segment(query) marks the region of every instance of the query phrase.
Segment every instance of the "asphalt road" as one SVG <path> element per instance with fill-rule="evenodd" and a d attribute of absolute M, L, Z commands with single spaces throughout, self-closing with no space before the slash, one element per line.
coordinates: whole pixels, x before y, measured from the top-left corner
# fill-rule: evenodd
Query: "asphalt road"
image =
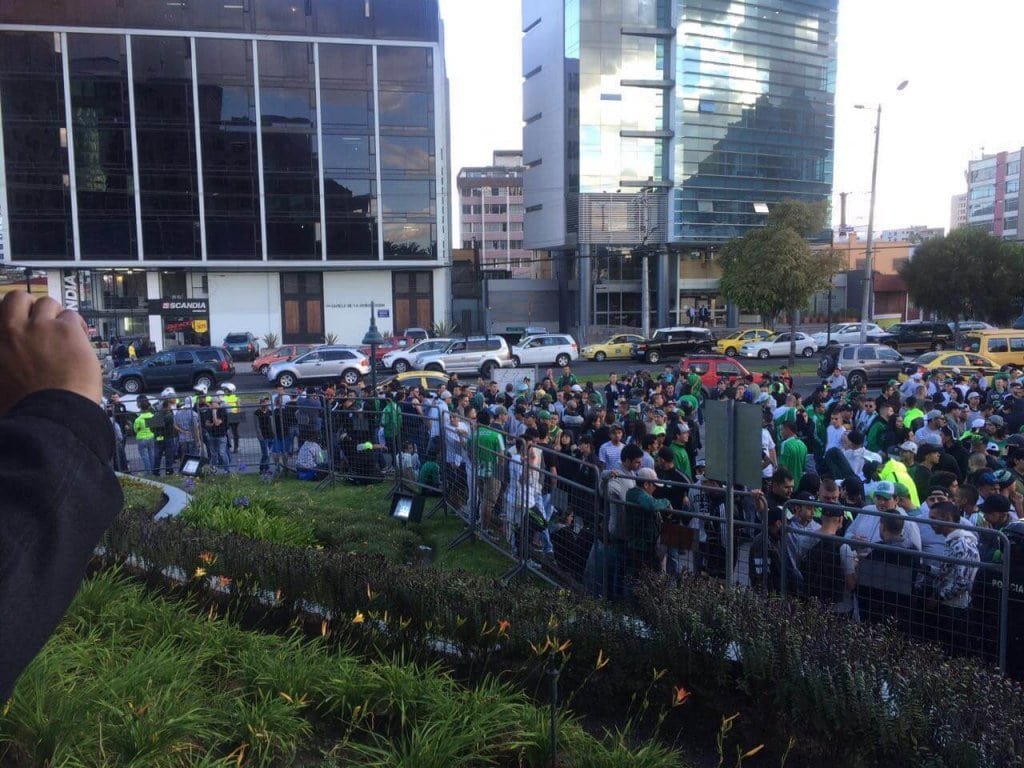
<path fill-rule="evenodd" d="M 591 361 L 576 361 L 572 366 L 573 372 L 578 375 L 607 375 L 614 372 L 621 373 L 626 371 L 645 370 L 658 372 L 663 371 L 664 363 L 653 365 L 638 363 L 628 360 L 614 360 L 599 363 Z M 251 372 L 251 363 L 247 361 L 236 361 L 236 375 L 233 380 L 239 392 L 254 392 L 269 391 L 272 387 L 266 378 Z M 746 361 L 740 360 L 748 370 L 756 373 L 766 370 L 774 370 L 786 362 L 786 358 L 773 358 L 767 361 L 757 360 Z M 794 382 L 798 392 L 807 393 L 821 381 L 815 376 L 794 376 Z M 390 376 L 391 372 L 378 369 L 378 380 Z M 550 366 L 557 376 L 558 371 L 557 366 Z M 541 367 L 541 375 L 547 367 Z M 679 361 L 670 361 L 674 366 Z"/>

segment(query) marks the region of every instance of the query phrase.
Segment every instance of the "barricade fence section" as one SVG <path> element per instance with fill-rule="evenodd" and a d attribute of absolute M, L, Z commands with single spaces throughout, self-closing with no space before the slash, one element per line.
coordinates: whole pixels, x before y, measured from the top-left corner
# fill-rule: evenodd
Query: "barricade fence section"
<path fill-rule="evenodd" d="M 768 525 L 762 541 L 756 543 L 766 559 L 765 577 L 756 587 L 794 597 L 818 600 L 833 611 L 856 621 L 889 623 L 913 639 L 942 646 L 949 654 L 979 656 L 1005 670 L 1007 661 L 1009 590 L 1012 566 L 1010 541 L 1003 532 L 925 516 L 910 517 L 898 512 L 790 500 L 783 509 L 787 513 Z"/>
<path fill-rule="evenodd" d="M 1014 572 L 1011 543 L 1003 532 L 952 521 L 906 516 L 882 510 L 794 500 L 770 511 L 762 492 L 733 488 L 733 524 L 727 526 L 727 488 L 702 476 L 690 484 L 663 466 L 651 486 L 637 480 L 637 467 L 602 469 L 586 446 L 530 433 L 515 437 L 503 431 L 505 425 L 470 421 L 439 399 L 358 398 L 344 390 L 329 398 L 319 394 L 273 394 L 245 406 L 227 396 L 154 398 L 144 414 L 114 414 L 119 439 L 115 463 L 120 471 L 144 475 L 177 474 L 188 459 L 199 460 L 201 472 L 259 474 L 270 480 L 283 473 L 307 480 L 356 484 L 389 483 L 392 491 L 426 496 L 436 501 L 429 511 L 455 515 L 464 526 L 450 547 L 470 538 L 486 542 L 509 560 L 508 578 L 525 572 L 563 586 L 612 599 L 629 599 L 631 582 L 646 570 L 723 579 L 731 572 L 736 585 L 801 599 L 816 599 L 855 621 L 889 622 L 914 639 L 938 643 L 952 653 L 976 655 L 1005 668 L 1019 664 L 1007 649 L 1024 638 L 1024 559 Z"/>

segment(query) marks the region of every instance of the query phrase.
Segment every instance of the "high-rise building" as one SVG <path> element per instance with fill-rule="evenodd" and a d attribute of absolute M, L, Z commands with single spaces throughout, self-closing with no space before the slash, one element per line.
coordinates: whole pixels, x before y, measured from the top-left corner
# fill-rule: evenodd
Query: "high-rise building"
<path fill-rule="evenodd" d="M 518 150 L 500 150 L 493 153 L 492 165 L 480 167 L 465 167 L 459 170 L 457 180 L 461 213 L 461 247 L 465 249 L 479 249 L 480 268 L 490 271 L 500 270 L 515 278 L 532 276 L 532 253 L 523 249 L 523 227 L 522 152 Z"/>
<path fill-rule="evenodd" d="M 968 192 L 951 195 L 949 232 L 967 225 L 968 199 Z"/>
<path fill-rule="evenodd" d="M 1022 180 L 1021 162 L 1024 149 L 982 155 L 981 159 L 969 162 L 967 173 L 968 188 L 967 222 L 969 226 L 983 229 L 996 237 L 1009 240 L 1024 240 L 1024 230 L 1019 225 L 1019 205 Z"/>
<path fill-rule="evenodd" d="M 448 97 L 442 26 L 436 0 L 190 0 L 183 2 L 52 0 L 12 0 L 0 4 L 0 170 L 6 181 L 0 205 L 6 263 L 47 271 L 52 295 L 81 310 L 102 335 L 149 336 L 158 348 L 184 342 L 219 342 L 228 331 L 272 332 L 283 341 L 319 341 L 332 332 L 342 341 L 360 341 L 374 301 L 382 332 L 429 324 L 447 317 L 449 243 Z"/>
<path fill-rule="evenodd" d="M 717 278 L 707 277 L 716 249 L 730 239 L 765 224 L 771 205 L 786 198 L 814 202 L 828 199 L 832 187 L 837 0 L 621 0 L 612 4 L 569 0 L 523 0 L 524 156 L 525 247 L 557 251 L 564 326 L 640 325 L 642 262 L 650 265 L 652 323 L 677 322 L 687 305 L 721 306 Z"/>

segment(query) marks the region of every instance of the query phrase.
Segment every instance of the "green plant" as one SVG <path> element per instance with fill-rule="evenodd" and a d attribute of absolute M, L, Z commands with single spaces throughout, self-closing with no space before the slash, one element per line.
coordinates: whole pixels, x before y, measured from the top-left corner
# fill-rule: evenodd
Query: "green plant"
<path fill-rule="evenodd" d="M 235 494 L 232 486 L 214 488 L 193 497 L 191 503 L 182 511 L 181 519 L 195 526 L 222 531 L 231 531 L 249 537 L 295 546 L 310 546 L 316 542 L 311 521 L 304 518 L 292 515 L 282 504 L 270 498 Z"/>
<path fill-rule="evenodd" d="M 459 330 L 458 324 L 452 321 L 442 320 L 432 324 L 430 330 L 432 336 L 442 338 L 455 336 Z"/>
<path fill-rule="evenodd" d="M 262 338 L 268 349 L 272 349 L 278 347 L 279 338 L 276 333 L 271 332 L 267 332 Z"/>
<path fill-rule="evenodd" d="M 326 333 L 324 338 L 326 344 L 333 345 L 338 343 L 339 338 L 337 334 L 333 332 Z"/>

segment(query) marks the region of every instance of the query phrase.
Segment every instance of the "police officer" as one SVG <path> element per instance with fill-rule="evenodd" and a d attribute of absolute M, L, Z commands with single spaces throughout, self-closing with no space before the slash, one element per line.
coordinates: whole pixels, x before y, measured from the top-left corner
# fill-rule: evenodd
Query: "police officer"
<path fill-rule="evenodd" d="M 227 413 L 227 421 L 229 428 L 229 443 L 233 442 L 233 447 L 229 445 L 229 449 L 236 453 L 239 451 L 239 430 L 241 418 L 240 416 L 239 399 L 236 393 L 236 386 L 229 382 L 223 384 L 223 389 L 225 393 L 222 399 Z"/>

